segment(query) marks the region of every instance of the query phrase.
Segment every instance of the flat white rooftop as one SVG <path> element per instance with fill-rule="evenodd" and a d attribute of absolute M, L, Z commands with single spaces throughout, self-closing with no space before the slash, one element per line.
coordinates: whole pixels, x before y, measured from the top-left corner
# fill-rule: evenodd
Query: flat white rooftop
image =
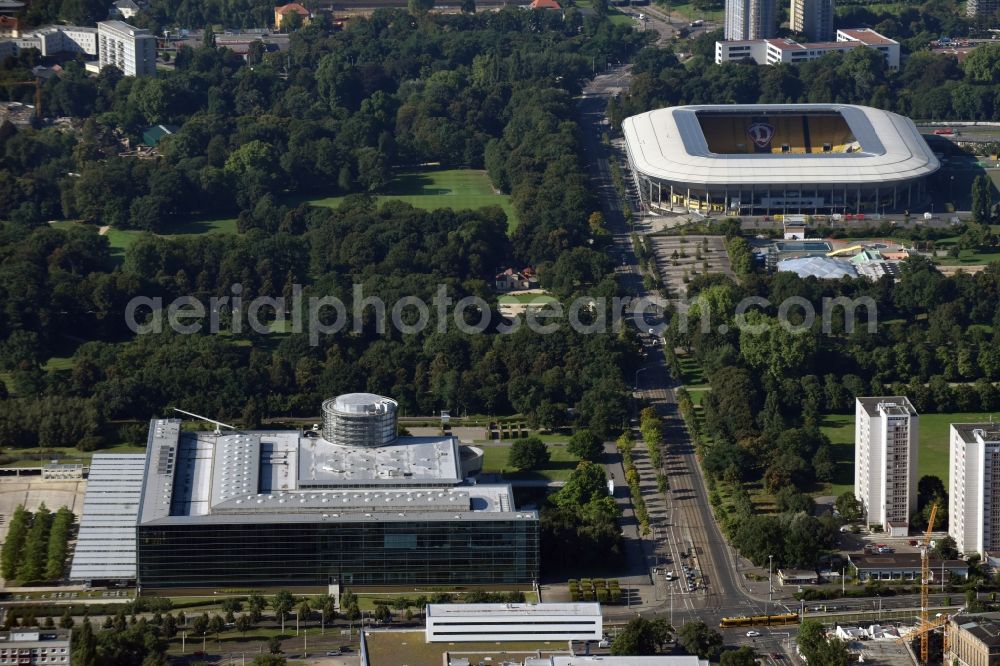
<path fill-rule="evenodd" d="M 883 396 L 879 397 L 858 397 L 857 400 L 869 417 L 876 417 L 880 416 L 883 410 L 888 416 L 916 416 L 917 412 L 911 402 L 904 396 Z"/>
<path fill-rule="evenodd" d="M 296 431 L 256 431 L 219 434 L 183 431 L 178 419 L 158 419 L 151 421 L 141 485 L 142 501 L 137 522 L 142 525 L 180 523 L 227 523 L 271 521 L 300 522 L 338 521 L 495 520 L 505 513 L 512 519 L 537 519 L 537 513 L 516 511 L 509 484 L 463 485 L 457 438 L 399 438 L 386 447 L 360 448 L 334 445 L 311 433 L 304 435 Z"/>
<path fill-rule="evenodd" d="M 561 655 L 542 658 L 529 658 L 524 661 L 524 666 L 709 666 L 709 660 L 700 659 L 696 656 L 680 655 L 638 656 L 575 656 Z"/>
<path fill-rule="evenodd" d="M 600 603 L 540 603 L 536 604 L 518 603 L 474 603 L 472 604 L 429 604 L 426 608 L 426 616 L 436 618 L 458 617 L 465 618 L 475 617 L 528 618 L 537 616 L 552 617 L 558 616 L 573 617 L 601 617 Z"/>

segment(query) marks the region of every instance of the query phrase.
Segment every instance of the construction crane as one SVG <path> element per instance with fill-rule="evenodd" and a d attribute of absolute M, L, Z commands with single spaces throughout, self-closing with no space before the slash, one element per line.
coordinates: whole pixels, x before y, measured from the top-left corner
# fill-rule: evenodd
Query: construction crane
<path fill-rule="evenodd" d="M 929 595 L 930 575 L 929 555 L 931 535 L 936 519 L 938 506 L 936 502 L 932 507 L 923 541 L 921 545 L 921 556 L 920 621 L 915 629 L 898 640 L 907 642 L 918 636 L 920 637 L 920 660 L 923 664 L 927 664 L 929 659 L 929 639 L 931 632 L 939 628 L 943 628 L 944 637 L 943 648 L 943 654 L 947 652 L 949 647 L 949 640 L 948 623 L 950 618 L 946 615 L 942 615 L 931 620 L 929 616 L 928 599 Z"/>
<path fill-rule="evenodd" d="M 31 81 L 22 81 L 4 82 L 0 83 L 3 87 L 24 86 L 35 86 L 35 93 L 34 97 L 35 105 L 34 113 L 36 120 L 42 120 L 41 90 L 40 79 L 36 78 Z"/>
<path fill-rule="evenodd" d="M 918 636 L 921 638 L 922 642 L 928 638 L 930 633 L 940 628 L 943 629 L 943 654 L 948 653 L 950 640 L 949 623 L 951 618 L 946 615 L 942 615 L 925 623 L 921 622 L 914 630 L 897 639 L 898 642 L 907 643 Z"/>
<path fill-rule="evenodd" d="M 927 527 L 921 549 L 921 578 L 920 597 L 921 601 L 920 614 L 921 628 L 926 628 L 929 623 L 928 601 L 930 580 L 930 571 L 929 556 L 931 535 L 935 522 L 939 504 L 935 502 L 932 506 Z M 926 664 L 929 658 L 929 640 L 930 630 L 925 630 L 920 635 L 920 651 L 921 661 Z"/>

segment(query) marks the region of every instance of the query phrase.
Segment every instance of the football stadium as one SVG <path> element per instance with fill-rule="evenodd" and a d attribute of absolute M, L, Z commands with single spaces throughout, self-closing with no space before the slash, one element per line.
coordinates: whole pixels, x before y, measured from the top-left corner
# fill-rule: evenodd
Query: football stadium
<path fill-rule="evenodd" d="M 655 211 L 684 210 L 708 214 L 842 213 L 885 212 L 922 205 L 927 199 L 926 179 L 941 166 L 911 120 L 896 114 L 864 106 L 833 104 L 759 104 L 755 105 L 700 105 L 663 108 L 624 119 L 623 126 L 626 150 L 643 202 Z"/>

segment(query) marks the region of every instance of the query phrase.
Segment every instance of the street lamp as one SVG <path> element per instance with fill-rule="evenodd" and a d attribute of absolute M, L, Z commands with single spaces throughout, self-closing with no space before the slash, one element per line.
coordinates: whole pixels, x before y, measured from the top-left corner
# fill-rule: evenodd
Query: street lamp
<path fill-rule="evenodd" d="M 769 613 L 771 602 L 772 604 L 772 598 L 773 588 L 772 581 L 773 559 L 773 555 L 768 555 L 769 563 L 768 584 L 769 588 L 768 601 L 768 606 L 765 614 Z"/>
<path fill-rule="evenodd" d="M 652 365 L 648 365 L 637 370 L 635 374 L 634 383 L 635 391 L 639 391 L 638 382 L 638 378 L 640 373 L 647 370 L 651 369 L 658 366 Z"/>

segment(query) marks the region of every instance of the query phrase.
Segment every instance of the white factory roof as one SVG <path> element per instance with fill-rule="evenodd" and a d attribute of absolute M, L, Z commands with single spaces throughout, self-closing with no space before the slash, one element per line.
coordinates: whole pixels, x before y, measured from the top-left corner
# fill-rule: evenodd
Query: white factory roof
<path fill-rule="evenodd" d="M 95 454 L 92 458 L 77 542 L 71 567 L 70 578 L 74 580 L 115 579 L 134 579 L 136 575 L 136 521 L 139 510 L 146 456 L 142 454 Z"/>
<path fill-rule="evenodd" d="M 864 106 L 837 104 L 749 104 L 745 105 L 698 105 L 663 108 L 626 118 L 622 127 L 632 165 L 638 172 L 655 179 L 702 188 L 746 184 L 861 185 L 907 181 L 929 175 L 939 170 L 940 164 L 910 119 L 893 113 Z M 699 111 L 751 114 L 810 112 L 834 112 L 842 115 L 861 147 L 859 151 L 849 153 L 777 154 L 717 154 L 711 152 L 697 117 Z"/>
<path fill-rule="evenodd" d="M 529 658 L 524 661 L 524 666 L 709 666 L 709 661 L 696 656 L 682 655 L 636 656 L 582 656 L 554 655 L 549 657 L 537 658 Z"/>
<path fill-rule="evenodd" d="M 281 521 L 291 522 L 408 520 L 470 520 L 497 519 L 497 513 L 510 513 L 513 519 L 536 519 L 534 511 L 516 512 L 509 485 L 460 485 L 463 481 L 457 440 L 450 437 L 437 438 L 399 437 L 388 446 L 373 448 L 340 446 L 325 441 L 314 433 L 302 434 L 297 431 L 261 431 L 222 433 L 182 431 L 178 419 L 155 419 L 151 423 L 146 455 L 147 459 L 139 524 Z"/>
<path fill-rule="evenodd" d="M 601 617 L 600 603 L 540 603 L 536 604 L 520 603 L 473 603 L 471 604 L 427 604 L 426 609 L 426 617 L 434 618 L 458 617 L 462 618 L 479 617 L 501 617 L 505 618 L 516 617 L 524 618 L 561 616 L 578 618 L 583 617 Z"/>

